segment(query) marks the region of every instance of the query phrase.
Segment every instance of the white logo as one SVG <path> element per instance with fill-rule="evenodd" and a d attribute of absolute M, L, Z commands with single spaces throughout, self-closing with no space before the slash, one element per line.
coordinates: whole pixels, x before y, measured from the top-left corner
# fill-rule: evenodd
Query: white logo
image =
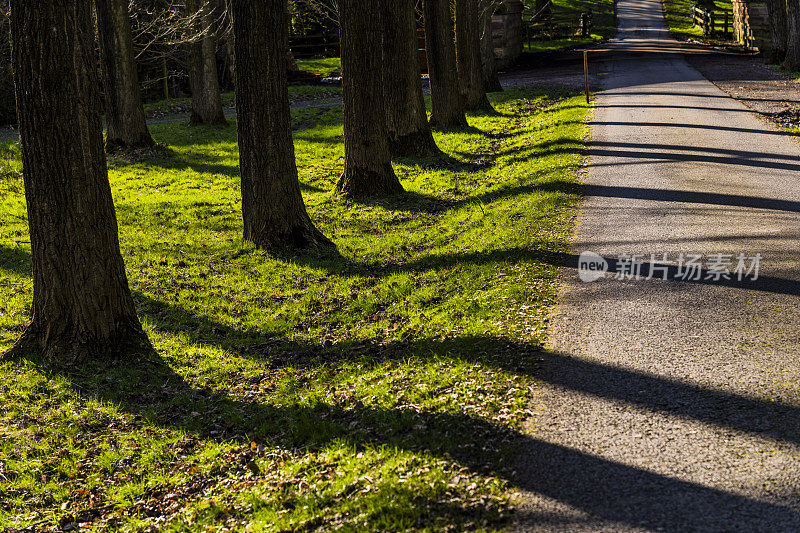
<path fill-rule="evenodd" d="M 601 256 L 595 252 L 585 251 L 580 254 L 578 261 L 578 271 L 579 277 L 582 281 L 587 283 L 595 281 L 603 277 L 608 270 L 608 262 Z"/>

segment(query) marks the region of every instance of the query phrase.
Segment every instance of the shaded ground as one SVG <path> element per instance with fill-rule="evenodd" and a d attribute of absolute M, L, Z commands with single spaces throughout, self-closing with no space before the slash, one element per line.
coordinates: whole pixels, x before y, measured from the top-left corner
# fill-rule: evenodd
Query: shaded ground
<path fill-rule="evenodd" d="M 687 56 L 688 62 L 719 88 L 752 109 L 784 127 L 800 127 L 800 84 L 797 79 L 785 73 L 765 65 L 761 57 L 731 54 L 705 54 Z"/>

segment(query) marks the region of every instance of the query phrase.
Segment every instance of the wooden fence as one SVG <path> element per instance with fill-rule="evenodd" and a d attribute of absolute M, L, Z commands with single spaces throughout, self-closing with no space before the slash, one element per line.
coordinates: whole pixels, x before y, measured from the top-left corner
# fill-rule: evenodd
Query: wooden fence
<path fill-rule="evenodd" d="M 532 41 L 553 40 L 577 36 L 586 37 L 591 35 L 593 17 L 591 12 L 578 12 L 571 14 L 555 14 L 523 15 L 523 21 L 525 28 L 525 38 L 530 47 Z"/>
<path fill-rule="evenodd" d="M 339 37 L 337 33 L 323 33 L 319 33 L 300 36 L 291 36 L 289 42 L 290 48 L 295 58 L 330 57 L 338 57 L 340 52 Z"/>
<path fill-rule="evenodd" d="M 729 34 L 733 37 L 733 20 L 732 13 L 727 11 L 720 12 L 716 11 L 711 11 L 699 6 L 692 5 L 690 9 L 694 26 L 702 28 L 704 36 L 710 37 L 719 36 L 723 38 L 727 38 Z"/>

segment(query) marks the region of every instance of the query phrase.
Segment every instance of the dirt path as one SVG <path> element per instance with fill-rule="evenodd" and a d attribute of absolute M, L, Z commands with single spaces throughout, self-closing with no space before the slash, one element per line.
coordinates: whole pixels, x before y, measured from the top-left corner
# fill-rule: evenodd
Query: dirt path
<path fill-rule="evenodd" d="M 685 61 L 680 45 L 668 37 L 658 0 L 619 0 L 620 36 L 608 46 L 617 53 L 608 63 L 593 118 L 585 202 L 576 231 L 572 263 L 577 266 L 579 254 L 592 250 L 607 262 L 611 273 L 589 284 L 581 281 L 575 269 L 565 269 L 562 303 L 553 319 L 550 344 L 542 357 L 542 393 L 535 401 L 542 411 L 529 422 L 530 442 L 519 464 L 521 511 L 518 528 L 533 531 L 800 531 L 800 163 L 799 140 L 765 123 L 758 114 L 719 89 Z M 750 268 L 761 253 L 759 277 L 733 275 L 740 252 Z M 689 253 L 700 255 L 701 271 L 678 270 L 680 253 L 685 268 Z M 638 254 L 641 271 L 626 269 L 625 254 Z M 628 279 L 614 279 L 614 271 L 622 270 Z M 733 254 L 716 263 L 713 254 Z M 649 271 L 652 253 L 659 270 Z M 732 279 L 715 280 L 727 270 Z"/>

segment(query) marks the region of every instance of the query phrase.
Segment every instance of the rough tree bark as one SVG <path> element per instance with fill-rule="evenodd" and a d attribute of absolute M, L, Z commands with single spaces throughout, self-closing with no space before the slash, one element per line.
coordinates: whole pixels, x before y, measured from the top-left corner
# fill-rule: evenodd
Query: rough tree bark
<path fill-rule="evenodd" d="M 427 118 L 421 81 L 421 74 L 417 52 L 417 35 L 414 8 L 414 0 L 392 0 L 388 3 L 387 16 L 383 18 L 386 28 L 383 67 L 383 76 L 390 149 L 392 156 L 416 156 L 423 157 L 436 155 L 440 152 L 434 141 Z"/>
<path fill-rule="evenodd" d="M 453 23 L 450 10 L 449 0 L 424 0 L 423 4 L 426 36 L 426 51 L 431 92 L 431 113 L 430 124 L 433 128 L 442 129 L 461 128 L 467 126 L 463 96 L 461 95 L 455 53 Z"/>
<path fill-rule="evenodd" d="M 402 193 L 403 189 L 392 168 L 388 140 L 382 71 L 384 36 L 383 18 L 387 8 L 387 0 L 339 0 L 341 54 L 345 161 L 343 173 L 335 188 L 345 196 L 356 197 L 385 196 Z"/>
<path fill-rule="evenodd" d="M 496 0 L 484 0 L 481 4 L 481 33 L 480 37 L 481 59 L 484 87 L 487 92 L 499 92 L 503 90 L 502 86 L 499 80 L 497 63 L 494 48 L 494 42 L 491 19 L 496 7 Z"/>
<path fill-rule="evenodd" d="M 483 80 L 483 69 L 481 61 L 480 31 L 481 21 L 478 6 L 478 0 L 456 0 L 455 37 L 457 65 L 462 91 L 465 97 L 466 110 L 492 110 L 491 106 L 487 98 Z"/>
<path fill-rule="evenodd" d="M 783 67 L 793 71 L 800 70 L 800 0 L 787 0 L 787 46 L 786 55 L 783 62 Z"/>
<path fill-rule="evenodd" d="M 197 13 L 197 21 L 195 28 L 199 36 L 198 40 L 190 44 L 189 63 L 189 78 L 192 95 L 192 111 L 189 124 L 196 125 L 227 125 L 222 105 L 217 66 L 216 53 L 215 10 L 211 2 L 207 0 L 187 0 L 187 10 L 191 13 Z"/>
<path fill-rule="evenodd" d="M 15 0 L 11 9 L 14 70 L 25 190 L 32 254 L 33 288 L 33 319 L 9 355 L 34 351 L 51 361 L 72 362 L 88 357 L 97 358 L 121 357 L 150 347 L 137 318 L 119 247 L 116 217 L 107 175 L 99 107 L 91 7 L 91 0 L 53 0 L 46 2 Z"/>
<path fill-rule="evenodd" d="M 786 0 L 767 0 L 771 41 L 771 45 L 768 52 L 767 61 L 771 63 L 777 63 L 783 60 L 786 56 L 787 42 L 787 11 Z"/>
<path fill-rule="evenodd" d="M 291 129 L 284 42 L 287 29 L 284 6 L 285 0 L 269 0 L 254 2 L 247 0 L 231 0 L 230 7 L 232 11 L 235 48 L 235 78 L 237 123 L 239 146 L 244 239 L 252 242 L 258 247 L 273 250 L 285 248 L 323 248 L 334 246 L 312 223 L 303 201 L 299 184 Z"/>
<path fill-rule="evenodd" d="M 127 0 L 96 0 L 96 6 L 106 108 L 106 151 L 111 151 L 121 148 L 152 146 L 154 142 L 148 130 L 140 93 L 139 81 L 134 54 Z"/>

